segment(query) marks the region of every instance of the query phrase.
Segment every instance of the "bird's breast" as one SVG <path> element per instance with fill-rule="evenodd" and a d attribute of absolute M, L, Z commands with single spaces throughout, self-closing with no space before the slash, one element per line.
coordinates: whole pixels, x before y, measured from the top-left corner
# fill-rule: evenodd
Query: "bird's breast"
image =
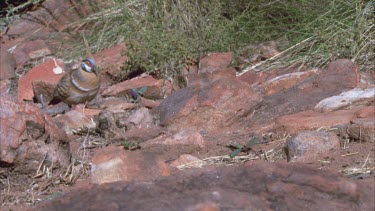
<path fill-rule="evenodd" d="M 80 91 L 85 92 L 90 92 L 95 91 L 99 88 L 100 84 L 100 81 L 98 76 L 94 73 L 87 72 L 82 70 L 77 70 L 71 73 L 71 82 L 74 87 Z"/>

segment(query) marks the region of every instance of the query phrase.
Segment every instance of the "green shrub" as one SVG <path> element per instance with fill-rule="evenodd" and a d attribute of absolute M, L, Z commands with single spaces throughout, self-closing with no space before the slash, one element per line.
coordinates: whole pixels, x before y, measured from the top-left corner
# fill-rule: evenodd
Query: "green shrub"
<path fill-rule="evenodd" d="M 239 54 L 245 45 L 287 38 L 289 45 L 279 50 L 286 50 L 281 56 L 267 62 L 259 68 L 264 70 L 277 65 L 290 65 L 298 63 L 314 67 L 321 67 L 333 60 L 340 58 L 348 58 L 360 64 L 361 69 L 367 70 L 373 68 L 374 60 L 374 11 L 375 1 L 347 0 L 336 0 L 332 1 L 318 0 L 284 0 L 280 1 L 266 0 L 240 1 L 220 0 L 114 0 L 113 7 L 84 20 L 92 25 L 91 43 L 95 43 L 94 50 L 99 50 L 125 41 L 130 49 L 126 52 L 130 59 L 125 69 L 140 68 L 148 72 L 159 70 L 159 74 L 168 77 L 179 74 L 186 61 L 193 61 L 197 62 L 206 54 L 210 52 L 229 51 Z"/>

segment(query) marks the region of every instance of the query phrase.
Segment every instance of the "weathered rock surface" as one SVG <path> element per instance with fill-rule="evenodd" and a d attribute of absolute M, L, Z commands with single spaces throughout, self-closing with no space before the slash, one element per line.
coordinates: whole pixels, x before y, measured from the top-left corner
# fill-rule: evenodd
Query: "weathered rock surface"
<path fill-rule="evenodd" d="M 169 81 L 165 80 L 157 80 L 149 76 L 141 78 L 136 78 L 118 83 L 118 84 L 114 85 L 103 91 L 102 95 L 106 97 L 113 96 L 121 97 L 126 96 L 131 96 L 131 93 L 130 93 L 132 89 L 139 89 L 143 87 L 147 87 L 147 89 L 144 94 L 143 92 L 143 97 L 151 99 L 160 99 L 164 97 L 164 95 L 171 93 L 172 87 Z"/>
<path fill-rule="evenodd" d="M 241 118 L 245 117 L 253 112 L 255 108 L 262 100 L 261 95 L 254 90 L 247 84 L 243 82 L 224 77 L 213 82 L 199 83 L 195 83 L 183 89 L 178 90 L 167 97 L 160 105 L 160 120 L 162 125 L 177 129 L 185 128 L 190 126 L 195 127 L 201 127 L 208 130 L 228 126 L 236 122 Z"/>
<path fill-rule="evenodd" d="M 224 69 L 218 70 L 214 72 L 206 72 L 195 74 L 188 74 L 181 76 L 186 78 L 187 83 L 185 87 L 183 87 L 184 89 L 187 85 L 196 84 L 207 84 L 223 78 L 236 80 L 236 70 L 233 68 L 226 68 Z"/>
<path fill-rule="evenodd" d="M 292 87 L 286 90 L 264 97 L 263 102 L 259 105 L 259 109 L 255 113 L 248 121 L 244 121 L 247 125 L 258 124 L 262 124 L 266 126 L 273 123 L 275 118 L 285 115 L 291 114 L 295 114 L 299 112 L 305 112 L 309 113 L 320 101 L 326 98 L 337 95 L 345 91 L 351 90 L 357 86 L 359 81 L 358 66 L 353 63 L 349 60 L 342 59 L 330 63 L 328 69 L 323 71 L 319 74 L 313 75 Z M 304 124 L 308 124 L 309 120 L 305 120 Z M 324 121 L 329 121 L 328 118 L 324 118 Z M 336 119 L 342 117 L 333 117 Z M 294 124 L 291 122 L 287 124 Z"/>
<path fill-rule="evenodd" d="M 68 134 L 70 135 L 77 131 L 78 131 L 84 128 L 91 130 L 94 130 L 96 127 L 96 123 L 81 112 L 76 110 L 72 110 L 62 115 L 57 116 L 53 118 L 56 124 Z"/>
<path fill-rule="evenodd" d="M 338 111 L 322 113 L 310 110 L 306 111 L 280 117 L 276 119 L 276 125 L 275 127 L 280 129 L 291 134 L 294 134 L 299 131 L 308 130 L 312 130 L 317 129 L 323 127 L 329 127 L 337 125 L 345 124 L 349 124 L 353 119 L 356 119 L 355 115 L 355 111 L 349 110 L 338 110 Z"/>
<path fill-rule="evenodd" d="M 152 127 L 144 128 L 140 128 L 134 127 L 127 131 L 126 132 L 124 135 L 124 139 L 129 141 L 142 142 L 153 139 L 157 137 L 162 134 L 165 130 L 166 129 L 158 126 L 154 126 Z"/>
<path fill-rule="evenodd" d="M 185 145 L 203 147 L 205 146 L 205 142 L 202 136 L 197 130 L 190 128 L 184 128 L 186 129 L 182 129 L 177 133 L 171 136 L 165 135 L 167 136 L 161 136 L 151 140 L 146 141 L 146 142 L 141 144 L 142 147 L 150 147 L 154 145 L 170 145 L 168 146 Z"/>
<path fill-rule="evenodd" d="M 90 4 L 85 4 L 81 2 L 73 0 L 74 1 L 60 0 L 50 0 L 42 3 L 41 9 L 29 12 L 24 14 L 11 25 L 7 33 L 10 36 L 15 37 L 28 35 L 29 36 L 36 36 L 48 32 L 53 32 L 60 31 L 66 28 L 66 25 L 75 21 L 79 20 L 82 16 L 86 16 L 90 13 L 92 13 L 95 9 L 94 5 L 99 6 L 102 8 L 106 5 L 106 1 L 101 3 L 98 1 L 91 1 Z M 72 11 L 71 8 L 76 8 Z"/>
<path fill-rule="evenodd" d="M 371 116 L 367 118 L 353 120 L 351 125 L 348 126 L 347 130 L 346 130 L 349 136 L 350 137 L 355 140 L 365 141 L 370 142 L 375 142 L 375 116 Z"/>
<path fill-rule="evenodd" d="M 109 104 L 106 106 L 106 110 L 116 113 L 120 113 L 126 111 L 124 110 L 129 110 L 135 108 L 137 105 L 133 103 L 129 103 L 129 102 L 124 101 L 116 104 Z"/>
<path fill-rule="evenodd" d="M 161 102 L 162 101 L 152 100 L 141 97 L 140 100 L 140 105 L 149 109 L 156 108 L 156 107 L 160 106 Z"/>
<path fill-rule="evenodd" d="M 106 147 L 106 148 L 99 150 L 94 157 L 92 161 L 92 182 L 96 184 L 108 183 L 112 182 L 123 181 L 145 181 L 154 179 L 160 176 L 169 176 L 171 173 L 169 166 L 161 159 L 154 155 L 140 151 L 127 151 L 121 147 Z"/>
<path fill-rule="evenodd" d="M 39 39 L 40 40 L 34 40 L 18 44 L 15 48 L 12 54 L 13 54 L 16 61 L 17 66 L 21 66 L 27 64 L 29 61 L 41 58 L 52 55 L 52 52 L 44 41 Z"/>
<path fill-rule="evenodd" d="M 371 210 L 375 209 L 373 194 L 374 184 L 365 185 L 340 177 L 336 173 L 323 171 L 299 164 L 271 163 L 261 161 L 251 162 L 244 166 L 220 168 L 208 168 L 191 171 L 184 171 L 176 175 L 148 182 L 120 182 L 103 185 L 99 185 L 71 192 L 58 199 L 42 203 L 31 210 L 88 210 L 92 209 L 101 210 L 193 210 L 205 204 L 203 207 L 213 207 L 217 210 L 339 210 Z"/>
<path fill-rule="evenodd" d="M 114 139 L 121 139 L 124 137 L 125 129 L 123 124 L 122 127 L 118 124 L 120 114 L 117 114 L 113 112 L 106 110 L 103 111 L 99 113 L 97 121 L 98 121 L 98 125 L 97 130 L 104 135 L 105 138 L 109 140 Z"/>
<path fill-rule="evenodd" d="M 136 110 L 132 113 L 126 118 L 124 119 L 120 119 L 119 122 L 120 125 L 124 125 L 127 129 L 136 128 L 146 128 L 153 127 L 154 125 L 154 123 L 153 116 L 149 110 L 149 109 L 143 107 Z"/>
<path fill-rule="evenodd" d="M 222 53 L 212 53 L 201 59 L 200 63 L 200 67 L 199 72 L 203 73 L 208 72 L 212 72 L 221 70 L 226 69 L 230 65 L 233 60 L 234 56 L 234 54 L 230 52 L 226 52 Z"/>
<path fill-rule="evenodd" d="M 31 101 L 34 96 L 33 86 L 33 82 L 38 80 L 39 81 L 44 81 L 51 86 L 56 85 L 63 75 L 64 71 L 64 65 L 62 61 L 57 59 L 51 59 L 37 66 L 32 69 L 26 74 L 19 79 L 18 88 L 18 100 L 26 100 Z"/>
<path fill-rule="evenodd" d="M 371 106 L 366 106 L 362 108 L 355 113 L 357 118 L 364 118 L 371 117 L 375 117 L 375 107 L 370 105 Z"/>
<path fill-rule="evenodd" d="M 125 72 L 120 70 L 128 59 L 127 57 L 123 55 L 123 51 L 126 51 L 127 49 L 126 45 L 123 43 L 117 45 L 99 52 L 93 55 L 96 61 L 98 66 L 105 68 L 104 72 L 112 76 L 112 77 L 119 78 L 123 77 L 123 72 Z"/>
<path fill-rule="evenodd" d="M 173 167 L 177 167 L 183 165 L 185 165 L 191 163 L 199 162 L 202 160 L 194 156 L 188 154 L 184 154 L 182 155 L 178 158 L 172 162 L 171 163 L 170 165 Z"/>
<path fill-rule="evenodd" d="M 12 54 L 11 54 L 5 49 L 1 48 L 0 51 L 0 80 L 4 80 L 9 79 L 15 76 L 16 64 L 15 59 Z"/>
<path fill-rule="evenodd" d="M 30 104 L 20 103 L 16 103 L 0 98 L 0 114 L 1 120 L 0 135 L 1 139 L 0 146 L 0 163 L 5 163 L 11 165 L 17 164 L 17 167 L 22 171 L 36 171 L 41 162 L 46 155 L 46 162 L 54 162 L 56 168 L 58 165 L 68 165 L 69 159 L 69 146 L 68 139 L 65 133 L 54 123 L 52 119 L 35 106 Z"/>
<path fill-rule="evenodd" d="M 309 70 L 311 71 L 290 73 L 278 76 L 260 85 L 260 87 L 264 90 L 265 94 L 265 95 L 269 95 L 286 90 L 297 84 L 302 81 L 314 74 L 315 74 L 319 71 L 317 70 Z"/>
<path fill-rule="evenodd" d="M 259 85 L 280 75 L 277 71 L 264 72 L 248 71 L 241 74 L 236 78 L 239 80 L 245 82 L 251 85 Z"/>
<path fill-rule="evenodd" d="M 301 131 L 289 140 L 287 141 L 286 146 L 287 153 L 289 161 L 296 162 L 314 162 L 320 157 L 330 152 L 332 153 L 340 149 L 340 141 L 338 137 L 335 133 L 331 132 L 327 132 L 321 131 L 323 132 L 313 131 Z"/>
<path fill-rule="evenodd" d="M 325 99 L 321 101 L 316 105 L 315 110 L 318 111 L 323 112 L 336 110 L 340 109 L 344 109 L 357 106 L 360 105 L 369 105 L 375 101 L 375 87 L 371 88 L 364 89 L 358 88 L 356 88 L 352 90 L 345 92 L 344 92 L 337 96 L 333 96 Z"/>

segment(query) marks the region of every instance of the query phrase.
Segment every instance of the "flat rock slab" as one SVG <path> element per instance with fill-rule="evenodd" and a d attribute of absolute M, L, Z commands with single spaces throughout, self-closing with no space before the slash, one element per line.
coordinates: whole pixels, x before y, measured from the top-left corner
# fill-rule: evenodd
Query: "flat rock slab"
<path fill-rule="evenodd" d="M 213 130 L 237 123 L 240 119 L 249 115 L 253 112 L 258 103 L 262 101 L 262 96 L 248 85 L 247 83 L 237 80 L 224 77 L 223 78 L 212 82 L 202 83 L 194 83 L 185 88 L 172 93 L 160 104 L 160 120 L 162 125 L 175 129 L 180 129 L 190 127 L 200 127 L 209 130 Z"/>
<path fill-rule="evenodd" d="M 233 167 L 222 167 L 191 170 L 177 173 L 176 175 L 147 182 L 120 182 L 103 185 L 95 185 L 70 192 L 59 198 L 41 204 L 31 209 L 40 211 L 47 210 L 374 210 L 374 200 L 373 196 L 374 184 L 367 185 L 338 176 L 337 173 L 321 171 L 301 164 L 271 163 L 263 161 L 254 161 L 243 166 Z"/>
<path fill-rule="evenodd" d="M 375 101 L 375 87 L 365 89 L 357 88 L 346 92 L 344 92 L 339 95 L 330 97 L 323 100 L 318 103 L 315 108 L 316 111 L 324 112 L 329 111 L 333 111 L 335 110 L 348 108 L 360 105 L 369 105 L 373 102 Z"/>
<path fill-rule="evenodd" d="M 53 86 L 57 84 L 64 74 L 64 65 L 62 61 L 57 59 L 51 59 L 39 65 L 30 70 L 29 72 L 20 78 L 18 85 L 18 98 L 20 101 L 25 100 L 31 101 L 34 96 L 33 81 L 43 81 Z"/>
<path fill-rule="evenodd" d="M 255 112 L 255 115 L 250 117 L 246 124 L 268 124 L 272 123 L 274 119 L 280 116 L 297 113 L 302 111 L 311 110 L 322 100 L 332 96 L 338 95 L 341 93 L 355 88 L 358 84 L 359 79 L 358 66 L 349 60 L 342 59 L 330 63 L 327 69 L 318 74 L 313 75 L 286 90 L 264 97 L 264 99 L 260 106 L 260 109 Z"/>

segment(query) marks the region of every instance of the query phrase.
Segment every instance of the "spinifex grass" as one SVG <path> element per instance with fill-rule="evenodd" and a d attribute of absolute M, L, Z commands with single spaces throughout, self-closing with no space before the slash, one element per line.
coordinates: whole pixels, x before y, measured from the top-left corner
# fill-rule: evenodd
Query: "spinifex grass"
<path fill-rule="evenodd" d="M 313 67 L 321 67 L 333 60 L 341 58 L 351 59 L 360 65 L 362 70 L 370 70 L 374 68 L 375 61 L 374 54 L 374 11 L 375 1 L 353 0 L 336 0 L 332 1 L 316 0 L 311 1 L 303 0 L 284 0 L 280 1 L 268 0 L 241 1 L 218 0 L 114 0 L 112 6 L 71 25 L 79 24 L 85 26 L 88 32 L 89 42 L 94 52 L 121 42 L 126 42 L 129 49 L 127 53 L 131 61 L 126 65 L 127 69 L 140 68 L 146 71 L 159 71 L 160 75 L 169 76 L 178 74 L 188 60 L 197 62 L 208 52 L 223 51 L 232 51 L 239 54 L 245 45 L 287 38 L 289 46 L 282 46 L 281 51 L 287 49 L 281 56 L 270 60 L 259 66 L 259 70 L 265 70 L 276 64 L 285 66 L 297 63 Z M 75 56 L 71 52 L 83 55 L 82 48 L 78 46 L 75 50 L 69 49 L 69 56 Z"/>

